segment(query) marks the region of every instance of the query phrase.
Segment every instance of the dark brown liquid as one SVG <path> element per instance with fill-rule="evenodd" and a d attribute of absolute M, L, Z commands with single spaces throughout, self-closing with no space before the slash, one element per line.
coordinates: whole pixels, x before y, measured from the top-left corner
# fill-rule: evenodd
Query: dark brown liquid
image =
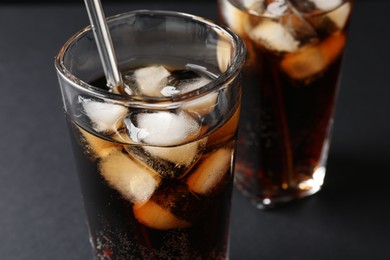
<path fill-rule="evenodd" d="M 268 199 L 277 196 L 282 189 L 295 188 L 294 184 L 310 179 L 321 158 L 322 150 L 330 129 L 330 121 L 332 117 L 335 101 L 340 63 L 340 58 L 331 66 L 325 75 L 309 84 L 302 86 L 290 79 L 273 64 L 279 59 L 268 52 L 262 56 L 262 77 L 259 82 L 258 75 L 254 81 L 252 71 L 248 71 L 243 80 L 244 92 L 246 87 L 252 86 L 250 95 L 243 95 L 243 111 L 251 111 L 251 113 L 243 113 L 238 143 L 238 150 L 236 168 L 242 175 L 242 179 L 249 178 L 245 183 L 245 188 L 257 194 L 261 189 L 261 195 Z M 253 178 L 259 180 L 253 183 Z"/>
<path fill-rule="evenodd" d="M 80 144 L 74 128 L 72 138 L 78 167 L 79 175 L 89 226 L 89 231 L 97 259 L 106 259 L 105 256 L 112 259 L 187 259 L 194 256 L 204 259 L 216 258 L 221 259 L 226 258 L 229 224 L 228 213 L 230 209 L 231 180 L 226 180 L 226 184 L 217 195 L 200 197 L 193 195 L 181 181 L 165 181 L 156 191 L 151 200 L 158 201 L 164 199 L 165 203 L 176 203 L 178 217 L 191 221 L 192 225 L 188 228 L 178 229 L 161 230 L 150 228 L 138 222 L 133 213 L 132 204 L 126 200 L 115 190 L 108 186 L 106 182 L 100 175 L 95 162 L 88 160 Z M 173 200 L 180 198 L 180 195 L 187 195 L 182 202 Z M 172 197 L 170 201 L 165 200 L 164 196 Z M 187 211 L 182 212 L 184 207 L 188 207 Z"/>
<path fill-rule="evenodd" d="M 229 163 L 218 183 L 205 194 L 200 193 L 190 185 L 190 178 L 199 172 L 198 168 L 214 165 L 210 160 L 219 151 L 227 152 L 229 162 L 235 146 L 234 138 L 238 123 L 239 105 L 237 104 L 231 119 L 210 135 L 205 138 L 200 157 L 195 164 L 185 175 L 175 178 L 171 176 L 162 176 L 159 185 L 145 205 L 157 205 L 164 210 L 153 216 L 146 216 L 159 224 L 162 228 L 146 224 L 139 220 L 136 215 L 144 206 L 135 205 L 108 183 L 101 171 L 101 163 L 105 158 L 91 142 L 102 142 L 101 137 L 92 135 L 69 119 L 70 131 L 88 220 L 90 237 L 97 259 L 226 259 L 228 247 L 230 206 L 233 178 L 232 170 Z M 116 153 L 132 157 L 133 148 L 129 149 L 124 145 L 103 141 L 105 145 L 115 149 Z M 167 219 L 163 216 L 167 211 L 179 224 L 168 223 L 167 229 L 164 223 L 159 223 L 159 219 Z M 140 214 L 152 214 L 144 211 Z M 144 149 L 140 146 L 135 150 Z M 218 157 L 214 163 L 218 164 Z"/>
<path fill-rule="evenodd" d="M 325 166 L 329 137 L 337 92 L 342 55 L 346 37 L 346 27 L 341 31 L 329 33 L 333 28 L 317 30 L 318 42 L 313 45 L 313 54 L 320 50 L 327 65 L 317 72 L 303 76 L 286 68 L 286 64 L 300 55 L 301 49 L 292 54 L 274 51 L 251 39 L 245 32 L 249 24 L 256 26 L 256 21 L 262 22 L 264 18 L 255 17 L 234 6 L 227 0 L 220 0 L 220 6 L 230 7 L 220 9 L 221 19 L 229 26 L 242 31 L 238 32 L 244 40 L 248 49 L 247 63 L 243 73 L 243 95 L 241 120 L 238 141 L 236 169 L 237 185 L 257 203 L 259 207 L 268 207 L 267 203 L 273 204 L 286 201 L 315 192 L 322 183 L 321 177 L 319 182 L 313 185 L 309 182 L 316 178 L 315 173 L 318 169 Z M 312 63 L 308 67 L 303 66 L 302 70 L 314 67 L 318 63 Z M 303 47 L 302 53 L 308 50 Z M 307 55 L 307 59 L 311 59 L 311 55 Z M 236 15 L 235 19 L 231 18 Z"/>

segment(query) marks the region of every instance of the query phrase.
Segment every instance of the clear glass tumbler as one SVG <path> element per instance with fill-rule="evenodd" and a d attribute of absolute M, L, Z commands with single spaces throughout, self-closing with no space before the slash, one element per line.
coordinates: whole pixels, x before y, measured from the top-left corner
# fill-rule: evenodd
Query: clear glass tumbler
<path fill-rule="evenodd" d="M 242 41 L 233 33 L 199 17 L 170 11 L 149 11 L 143 10 L 118 15 L 107 19 L 119 65 L 126 87 L 123 94 L 107 87 L 91 27 L 85 28 L 70 39 L 60 51 L 55 61 L 78 172 L 89 226 L 90 239 L 96 259 L 228 259 L 229 221 L 233 176 L 233 166 L 240 106 L 241 90 L 239 76 L 245 57 L 245 48 Z"/>
<path fill-rule="evenodd" d="M 236 170 L 236 181 L 239 188 L 260 208 L 267 208 L 316 193 L 321 187 L 324 181 L 330 137 L 343 53 L 347 38 L 347 29 L 352 8 L 352 0 L 273 0 L 269 1 L 257 0 L 218 0 L 221 20 L 245 40 L 248 51 L 248 57 L 243 72 L 243 105 L 238 143 Z"/>

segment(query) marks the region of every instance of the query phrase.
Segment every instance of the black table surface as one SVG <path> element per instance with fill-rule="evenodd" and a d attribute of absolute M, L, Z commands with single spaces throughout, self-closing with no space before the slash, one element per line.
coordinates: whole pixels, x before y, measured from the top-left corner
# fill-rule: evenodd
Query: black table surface
<path fill-rule="evenodd" d="M 256 209 L 239 191 L 234 191 L 231 223 L 231 259 L 390 259 L 390 213 L 389 209 L 390 189 L 388 180 L 390 172 L 390 50 L 390 14 L 390 3 L 386 1 L 356 1 L 345 59 L 325 185 L 319 193 L 311 197 L 273 210 L 264 211 Z M 40 4 L 28 5 L 0 5 L 0 148 L 0 259 L 92 259 L 88 238 L 80 192 L 63 113 L 59 88 L 53 64 L 54 57 L 65 40 L 89 22 L 84 7 L 82 3 L 71 5 Z M 130 1 L 121 4 L 103 3 L 107 16 L 135 9 L 166 9 L 187 12 L 217 20 L 217 9 L 215 1 L 154 2 Z"/>

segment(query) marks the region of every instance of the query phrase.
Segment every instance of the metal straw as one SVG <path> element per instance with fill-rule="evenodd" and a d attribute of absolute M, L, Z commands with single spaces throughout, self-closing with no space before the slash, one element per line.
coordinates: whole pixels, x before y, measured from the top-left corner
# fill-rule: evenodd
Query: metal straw
<path fill-rule="evenodd" d="M 88 14 L 90 22 L 91 23 L 96 42 L 103 68 L 106 78 L 108 87 L 114 90 L 118 88 L 122 88 L 123 84 L 122 77 L 118 69 L 116 57 L 111 38 L 105 18 L 105 17 L 100 0 L 84 0 Z"/>

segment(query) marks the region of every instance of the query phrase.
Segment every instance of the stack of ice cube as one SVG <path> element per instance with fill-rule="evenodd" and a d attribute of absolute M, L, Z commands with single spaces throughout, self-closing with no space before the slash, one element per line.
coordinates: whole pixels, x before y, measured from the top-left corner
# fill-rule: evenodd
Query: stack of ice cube
<path fill-rule="evenodd" d="M 96 160 L 101 175 L 110 187 L 119 192 L 123 198 L 132 203 L 135 217 L 142 223 L 152 228 L 160 229 L 183 228 L 190 226 L 193 213 L 179 207 L 172 208 L 169 201 L 163 205 L 159 199 L 159 194 L 167 192 L 174 202 L 184 205 L 198 203 L 199 209 L 205 206 L 199 196 L 207 195 L 215 191 L 229 171 L 232 149 L 218 148 L 205 158 L 201 160 L 208 138 L 200 138 L 204 129 L 202 117 L 211 112 L 218 106 L 218 102 L 223 103 L 223 98 L 219 100 L 219 92 L 214 92 L 202 96 L 187 103 L 183 106 L 169 110 L 128 108 L 114 103 L 86 98 L 79 98 L 83 112 L 89 119 L 94 130 L 99 134 L 128 144 L 121 144 L 103 140 L 86 131 L 80 129 L 84 140 Z M 127 83 L 134 93 L 142 97 L 167 98 L 194 91 L 210 83 L 211 79 L 193 71 L 194 67 L 189 66 L 187 70 L 171 71 L 162 66 L 153 65 L 148 67 L 136 69 L 127 74 Z M 182 179 L 171 192 L 158 190 L 165 189 L 166 185 L 162 185 L 162 178 L 175 178 Z M 185 177 L 192 169 L 190 177 Z"/>

